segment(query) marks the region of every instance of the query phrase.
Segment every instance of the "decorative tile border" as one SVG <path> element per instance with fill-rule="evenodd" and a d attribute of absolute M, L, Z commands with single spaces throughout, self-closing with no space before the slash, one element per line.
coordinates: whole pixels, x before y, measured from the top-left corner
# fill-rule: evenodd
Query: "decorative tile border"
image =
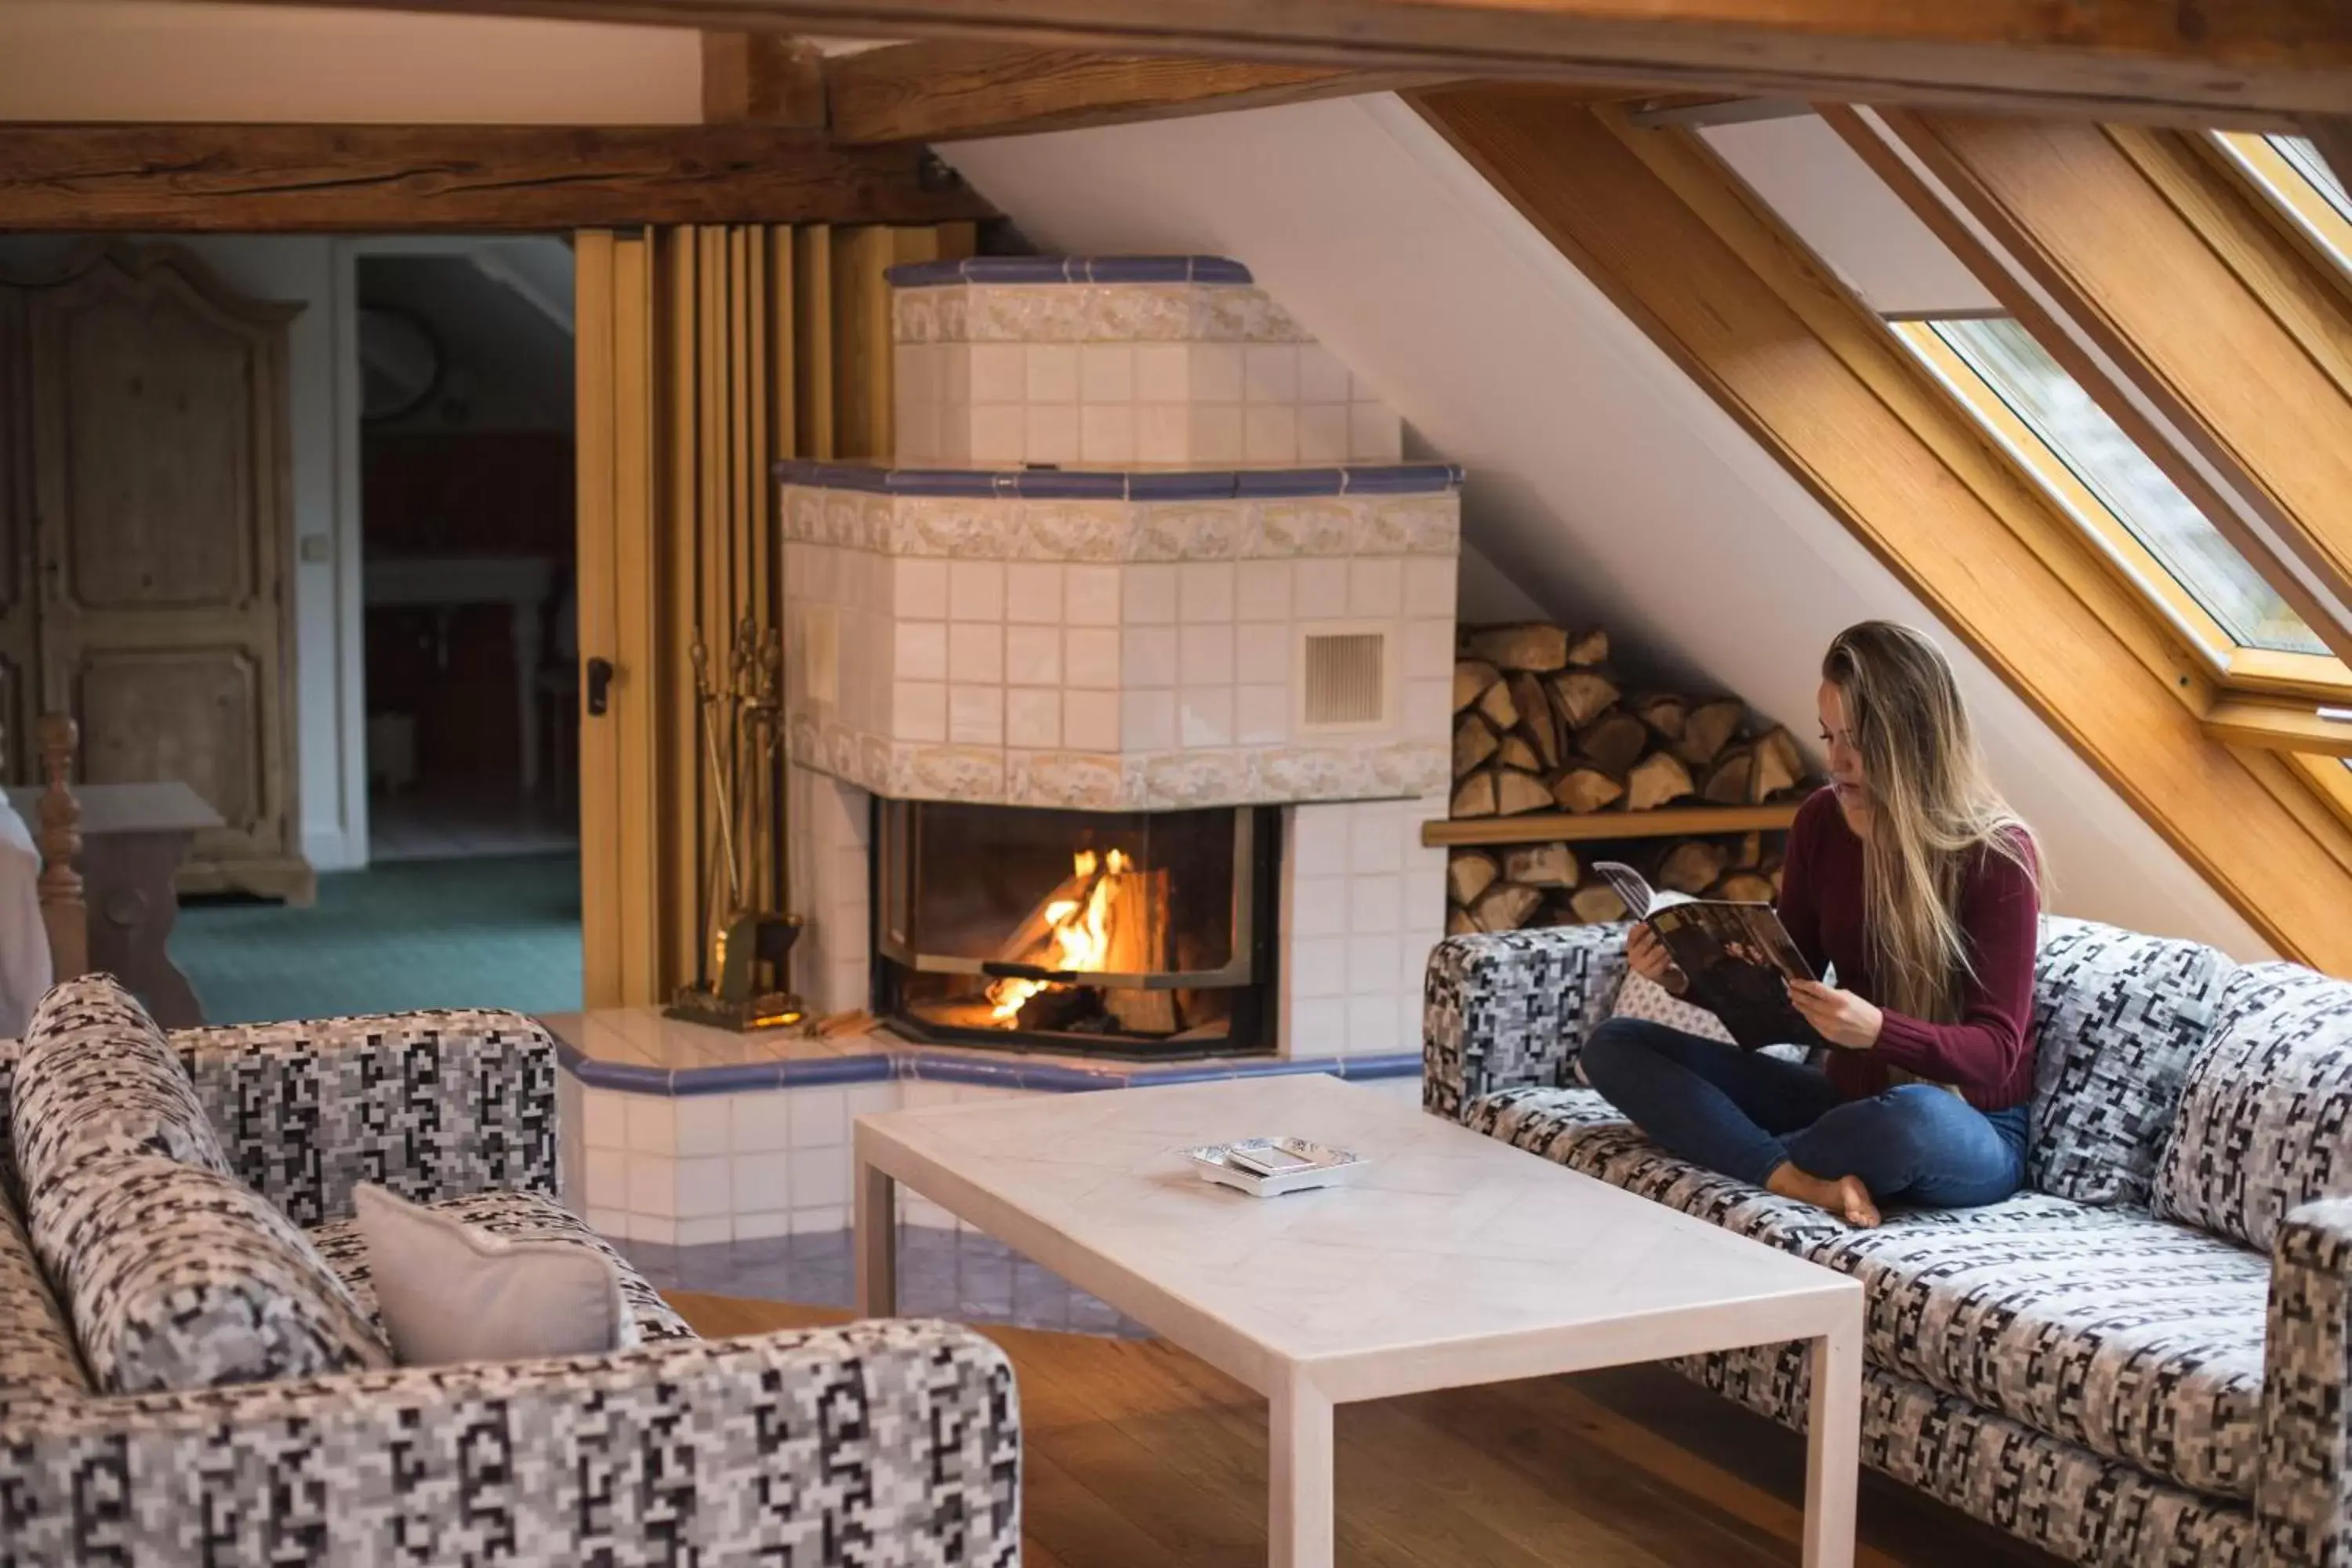
<path fill-rule="evenodd" d="M 1209 256 L 1131 256 L 1100 257 L 1024 256 L 978 258 L 895 265 L 886 269 L 885 278 L 896 288 L 908 289 L 973 284 L 988 285 L 1187 283 L 1248 286 L 1255 280 L 1245 265 L 1227 258 Z"/>
<path fill-rule="evenodd" d="M 1010 1052 L 998 1058 L 905 1044 L 855 1056 L 681 1068 L 593 1059 L 568 1042 L 558 1039 L 562 1066 L 584 1086 L 636 1094 L 676 1098 L 864 1083 L 896 1079 L 983 1085 L 1033 1092 L 1075 1092 L 1316 1073 L 1358 1081 L 1417 1077 L 1423 1069 L 1421 1051 L 1355 1057 L 1217 1058 L 1158 1066 L 1110 1061 L 1087 1066 L 1033 1061 Z"/>
<path fill-rule="evenodd" d="M 866 551 L 885 555 L 1098 563 L 1395 555 L 1453 556 L 1460 552 L 1460 469 L 1451 465 L 1167 474 L 975 474 L 951 470 L 888 470 L 810 463 L 786 464 L 780 520 L 786 541 Z"/>
<path fill-rule="evenodd" d="M 1253 285 L 1203 280 L 1110 283 L 1060 279 L 1018 283 L 957 279 L 893 290 L 893 339 L 898 343 L 1220 342 L 1303 343 L 1314 339 L 1281 305 Z"/>

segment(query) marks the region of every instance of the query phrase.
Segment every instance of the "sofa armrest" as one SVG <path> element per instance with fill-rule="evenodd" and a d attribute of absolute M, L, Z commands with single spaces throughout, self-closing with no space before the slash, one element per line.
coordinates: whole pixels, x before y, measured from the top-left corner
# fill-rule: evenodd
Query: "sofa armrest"
<path fill-rule="evenodd" d="M 2297 1205 L 2282 1219 L 2273 1239 L 2259 1453 L 2254 1503 L 2266 1563 L 2273 1568 L 2352 1568 L 2352 1405 L 2347 1405 L 2347 1384 L 2352 1384 L 2352 1198 L 2330 1198 Z"/>
<path fill-rule="evenodd" d="M 556 1045 L 543 1026 L 519 1014 L 499 1010 L 448 1010 L 189 1030 L 171 1036 L 238 1176 L 306 1227 L 351 1215 L 352 1186 L 369 1180 L 422 1203 L 499 1188 L 558 1196 Z"/>
<path fill-rule="evenodd" d="M 1468 1104 L 1485 1095 L 1509 1088 L 1563 1085 L 1582 1037 L 1606 1016 L 1626 972 L 1624 923 L 1541 928 L 1514 932 L 1451 937 L 1436 944 L 1427 966 L 1424 993 L 1424 1109 L 1459 1121 Z"/>
<path fill-rule="evenodd" d="M 29 1566 L 97 1562 L 328 1563 L 356 1568 L 439 1563 L 892 1563 L 1018 1568 L 1021 1447 L 1013 1373 L 1001 1350 L 969 1329 L 898 1320 L 726 1341 L 671 1340 L 603 1357 L 444 1366 L 173 1394 L 63 1401 L 0 1416 L 0 1496 L 11 1563 Z"/>

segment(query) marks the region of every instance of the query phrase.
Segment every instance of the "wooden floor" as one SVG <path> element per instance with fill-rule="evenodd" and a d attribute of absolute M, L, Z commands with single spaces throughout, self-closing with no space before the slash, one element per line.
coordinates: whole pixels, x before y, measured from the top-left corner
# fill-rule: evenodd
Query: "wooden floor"
<path fill-rule="evenodd" d="M 1803 1458 L 1801 1439 L 1660 1369 L 1643 1368 L 1452 1391 L 1339 1409 L 1339 1562 L 1349 1568 L 1736 1567 L 1798 1563 Z M 1026 1568 L 1259 1568 L 1265 1561 L 1265 1404 L 1239 1384 L 1168 1344 L 983 1326 L 1016 1366 L 1024 1436 Z M 1858 1561 L 1868 1568 L 2045 1568 L 2054 1562 L 1913 1492 L 1864 1474 Z M 677 1292 L 669 1298 L 701 1333 L 714 1337 L 845 1321 L 841 1311 Z"/>

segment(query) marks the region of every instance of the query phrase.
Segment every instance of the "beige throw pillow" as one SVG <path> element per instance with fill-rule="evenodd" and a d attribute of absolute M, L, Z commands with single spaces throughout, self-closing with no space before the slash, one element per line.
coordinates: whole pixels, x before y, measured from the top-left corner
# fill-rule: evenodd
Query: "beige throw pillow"
<path fill-rule="evenodd" d="M 356 1212 L 384 1330 L 400 1363 L 409 1366 L 604 1353 L 635 1343 L 635 1326 L 612 1261 L 596 1249 L 563 1241 L 508 1238 L 490 1234 L 364 1183 L 355 1189 Z"/>

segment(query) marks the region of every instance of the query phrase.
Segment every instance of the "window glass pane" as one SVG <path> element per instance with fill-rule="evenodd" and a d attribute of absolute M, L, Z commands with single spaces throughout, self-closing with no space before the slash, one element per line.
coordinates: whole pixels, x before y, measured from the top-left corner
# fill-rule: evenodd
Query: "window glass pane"
<path fill-rule="evenodd" d="M 2165 475 L 2018 322 L 2006 319 L 1934 321 L 1931 327 L 2240 646 L 2284 652 L 2325 654 L 2328 649 Z"/>
<path fill-rule="evenodd" d="M 2352 221 L 2352 197 L 2315 144 L 2305 138 L 2287 135 L 2273 135 L 2268 138 L 2272 145 L 2307 181 L 2324 195 L 2339 215 Z"/>

